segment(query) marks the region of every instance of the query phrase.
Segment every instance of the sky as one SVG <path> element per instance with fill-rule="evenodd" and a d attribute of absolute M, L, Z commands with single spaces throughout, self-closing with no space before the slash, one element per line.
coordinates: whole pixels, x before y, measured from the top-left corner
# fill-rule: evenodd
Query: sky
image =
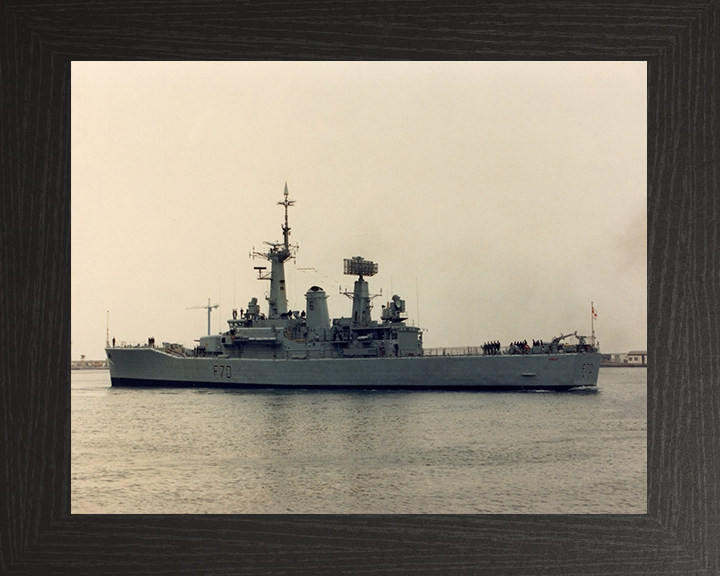
<path fill-rule="evenodd" d="M 207 302 L 220 305 L 211 314 L 213 334 L 227 329 L 227 320 L 254 296 L 266 313 L 268 283 L 252 268 L 270 264 L 249 255 L 282 238 L 284 186 L 295 203 L 289 210 L 290 242 L 299 246 L 296 258 L 285 265 L 290 309 L 304 310 L 305 292 L 315 284 L 327 291 L 330 317 L 350 316 L 352 301 L 340 292 L 352 289 L 354 277 L 343 275 L 343 259 L 360 256 L 379 264 L 379 274 L 368 279 L 374 299 L 373 319 L 380 320 L 380 309 L 395 293 L 405 300 L 410 324 L 422 327 L 425 347 L 477 346 L 487 341 L 543 340 L 571 332 L 590 336 L 592 302 L 596 338 L 605 353 L 647 349 L 647 94 L 644 62 L 72 62 L 72 359 L 104 359 L 106 338 L 128 343 L 177 342 L 191 347 L 207 330 Z"/>

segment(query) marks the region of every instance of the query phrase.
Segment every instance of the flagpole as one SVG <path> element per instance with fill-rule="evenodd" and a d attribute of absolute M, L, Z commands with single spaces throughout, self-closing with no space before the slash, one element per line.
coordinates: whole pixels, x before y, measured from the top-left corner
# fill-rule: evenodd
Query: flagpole
<path fill-rule="evenodd" d="M 595 347 L 595 342 L 594 323 L 594 315 L 595 317 L 594 308 L 594 302 L 591 301 L 591 338 L 593 350 Z"/>

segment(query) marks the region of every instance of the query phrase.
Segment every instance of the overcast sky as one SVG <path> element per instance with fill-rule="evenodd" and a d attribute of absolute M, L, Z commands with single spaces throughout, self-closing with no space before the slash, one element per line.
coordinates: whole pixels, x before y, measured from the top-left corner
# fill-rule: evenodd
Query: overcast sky
<path fill-rule="evenodd" d="M 479 345 L 488 340 L 549 339 L 562 333 L 590 334 L 591 301 L 598 315 L 594 331 L 604 353 L 647 349 L 646 198 L 646 66 L 645 62 L 301 63 L 130 63 L 74 62 L 72 66 L 72 358 L 103 359 L 109 311 L 109 338 L 127 342 L 179 342 L 189 346 L 207 331 L 207 311 L 187 308 L 213 302 L 212 332 L 225 330 L 233 308 L 244 308 L 255 295 L 266 313 L 268 282 L 257 280 L 253 267 L 269 264 L 248 256 L 264 242 L 282 240 L 283 207 L 279 206 L 286 181 L 295 206 L 290 209 L 291 242 L 300 246 L 296 261 L 286 264 L 290 309 L 303 310 L 306 289 L 317 284 L 326 290 L 331 317 L 350 316 L 351 301 L 338 292 L 352 288 L 353 277 L 343 275 L 343 259 L 358 255 L 379 263 L 379 275 L 368 279 L 378 319 L 381 305 L 396 293 L 405 299 L 411 322 L 424 328 L 425 347 Z"/>

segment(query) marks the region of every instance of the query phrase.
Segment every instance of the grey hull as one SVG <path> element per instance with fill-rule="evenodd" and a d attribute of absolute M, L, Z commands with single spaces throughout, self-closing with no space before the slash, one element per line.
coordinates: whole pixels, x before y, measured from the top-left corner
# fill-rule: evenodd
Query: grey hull
<path fill-rule="evenodd" d="M 108 348 L 107 352 L 112 386 L 257 388 L 392 389 L 562 389 L 596 386 L 601 357 L 599 353 L 538 354 L 483 356 L 431 356 L 400 358 L 330 359 L 283 359 L 205 358 L 181 357 L 153 348 Z"/>
<path fill-rule="evenodd" d="M 219 305 L 208 304 L 208 335 L 200 337 L 192 351 L 179 344 L 164 342 L 162 347 L 155 347 L 152 336 L 146 346 L 114 346 L 106 348 L 112 386 L 182 387 L 343 389 L 348 388 L 379 389 L 564 389 L 596 386 L 601 357 L 594 343 L 594 331 L 591 345 L 575 332 L 562 334 L 547 341 L 515 342 L 503 349 L 496 340 L 475 348 L 485 355 L 444 355 L 454 349 L 426 350 L 423 346 L 422 329 L 408 323 L 405 300 L 396 294 L 383 305 L 380 320 L 372 320 L 372 298 L 367 279 L 378 273 L 378 264 L 358 256 L 343 260 L 343 274 L 356 276 L 353 292 L 344 292 L 352 301 L 351 315 L 330 319 L 327 303 L 328 296 L 320 286 L 311 286 L 305 294 L 305 311 L 288 309 L 284 264 L 295 257 L 297 247 L 289 243 L 288 208 L 292 206 L 286 183 L 281 204 L 285 210 L 282 242 L 265 242 L 266 250 L 251 254 L 269 261 L 270 271 L 264 266 L 256 267 L 259 280 L 270 281 L 266 313 L 256 297 L 251 298 L 246 309 L 234 310 L 226 331 L 210 335 L 210 313 Z M 566 348 L 562 340 L 574 335 L 579 342 Z"/>

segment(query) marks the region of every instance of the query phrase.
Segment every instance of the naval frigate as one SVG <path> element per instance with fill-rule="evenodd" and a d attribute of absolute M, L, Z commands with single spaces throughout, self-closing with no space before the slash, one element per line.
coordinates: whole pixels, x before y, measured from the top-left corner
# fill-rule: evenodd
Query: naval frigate
<path fill-rule="evenodd" d="M 305 295 L 305 311 L 288 310 L 285 263 L 294 258 L 297 248 L 289 242 L 288 209 L 296 202 L 289 199 L 286 183 L 282 205 L 285 212 L 282 242 L 265 242 L 268 250 L 252 254 L 269 262 L 271 267 L 255 267 L 259 278 L 270 282 L 267 299 L 267 313 L 262 312 L 257 297 L 252 297 L 245 310 L 234 310 L 225 332 L 201 336 L 196 347 L 188 348 L 181 344 L 168 342 L 156 345 L 153 337 L 145 344 L 112 346 L 108 343 L 106 350 L 112 386 L 145 387 L 297 388 L 424 389 L 565 390 L 580 387 L 596 387 L 601 356 L 593 334 L 591 340 L 574 332 L 542 340 L 515 342 L 505 346 L 496 341 L 464 348 L 424 349 L 421 328 L 409 324 L 404 300 L 395 294 L 382 308 L 380 320 L 372 320 L 372 300 L 367 279 L 378 273 L 378 264 L 358 256 L 344 259 L 344 273 L 356 277 L 353 292 L 344 292 L 352 301 L 351 316 L 330 319 L 326 292 L 319 286 L 310 286 Z M 563 342 L 572 335 L 576 343 Z M 213 307 L 208 303 L 208 317 Z"/>

